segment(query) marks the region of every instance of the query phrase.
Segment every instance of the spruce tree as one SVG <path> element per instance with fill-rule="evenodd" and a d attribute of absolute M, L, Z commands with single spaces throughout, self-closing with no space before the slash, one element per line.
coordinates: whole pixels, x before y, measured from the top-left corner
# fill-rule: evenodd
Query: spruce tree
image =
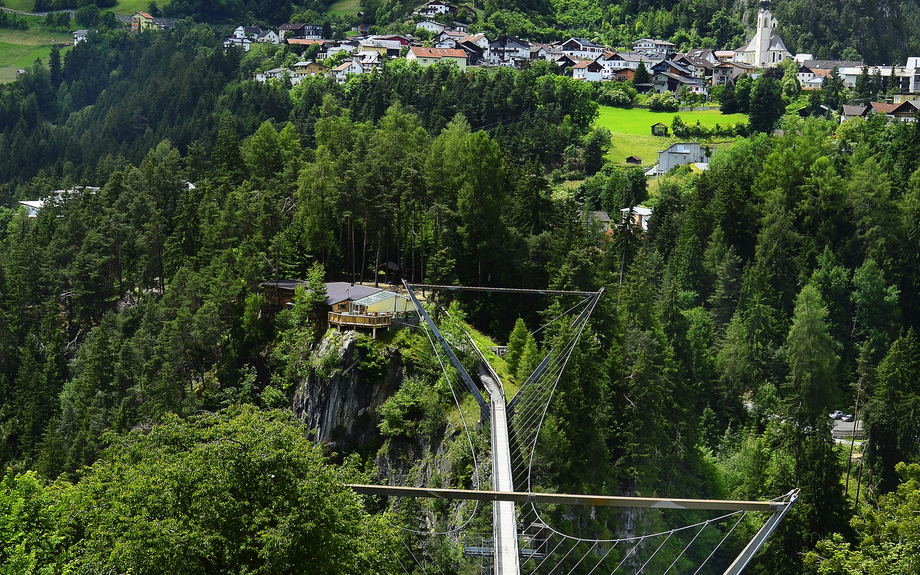
<path fill-rule="evenodd" d="M 510 372 L 513 374 L 517 374 L 519 364 L 526 344 L 530 335 L 522 318 L 518 318 L 515 323 L 513 330 L 509 337 L 507 352 L 504 357 Z"/>
<path fill-rule="evenodd" d="M 839 359 L 837 355 L 838 344 L 830 335 L 827 323 L 828 311 L 816 286 L 810 283 L 799 293 L 795 308 L 793 322 L 787 338 L 785 348 L 789 371 L 787 385 L 789 389 L 788 402 L 789 415 L 796 423 L 799 433 L 825 420 L 828 408 L 836 402 L 839 392 L 836 380 L 836 367 Z"/>

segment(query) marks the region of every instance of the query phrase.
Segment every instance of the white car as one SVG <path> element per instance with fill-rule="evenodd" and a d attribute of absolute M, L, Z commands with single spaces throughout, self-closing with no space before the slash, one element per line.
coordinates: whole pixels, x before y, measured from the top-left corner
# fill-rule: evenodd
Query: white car
<path fill-rule="evenodd" d="M 841 410 L 837 410 L 829 414 L 830 419 L 839 420 L 843 417 L 844 414 Z"/>

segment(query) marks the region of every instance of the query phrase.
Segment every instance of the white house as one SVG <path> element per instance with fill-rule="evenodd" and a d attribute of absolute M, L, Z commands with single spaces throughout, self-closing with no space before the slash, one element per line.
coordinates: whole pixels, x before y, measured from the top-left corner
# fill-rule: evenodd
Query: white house
<path fill-rule="evenodd" d="M 358 62 L 350 60 L 341 64 L 333 69 L 333 76 L 336 82 L 343 85 L 346 82 L 349 75 L 360 74 L 364 73 L 363 66 Z"/>
<path fill-rule="evenodd" d="M 653 209 L 642 206 L 634 206 L 630 208 L 621 208 L 622 220 L 623 222 L 630 221 L 634 225 L 640 228 L 644 231 L 648 231 L 648 224 L 653 212 Z"/>
<path fill-rule="evenodd" d="M 241 25 L 235 29 L 232 34 L 232 37 L 241 39 L 244 38 L 248 38 L 253 41 L 263 32 L 260 27 L 256 26 L 249 26 L 249 27 Z"/>
<path fill-rule="evenodd" d="M 674 143 L 666 150 L 658 152 L 659 156 L 658 163 L 656 170 L 656 174 L 666 174 L 672 167 L 705 161 L 705 156 L 699 143 L 693 142 Z"/>
<path fill-rule="evenodd" d="M 345 52 L 349 54 L 353 53 L 358 49 L 358 45 L 346 42 L 342 42 L 331 45 L 326 45 L 325 53 L 327 58 L 331 57 L 340 52 Z"/>
<path fill-rule="evenodd" d="M 603 53 L 604 47 L 588 40 L 573 37 L 562 43 L 559 47 L 562 52 L 577 59 L 581 59 L 594 60 Z"/>
<path fill-rule="evenodd" d="M 257 36 L 256 41 L 260 43 L 264 43 L 276 45 L 280 44 L 282 40 L 278 33 L 272 30 L 266 30 Z"/>
<path fill-rule="evenodd" d="M 445 25 L 434 21 L 428 20 L 424 20 L 417 23 L 415 28 L 420 28 L 428 31 L 434 35 L 440 34 L 446 29 Z"/>
<path fill-rule="evenodd" d="M 260 72 L 256 72 L 253 77 L 254 80 L 261 83 L 264 83 L 271 79 L 283 80 L 292 78 L 294 74 L 292 70 L 285 68 L 276 68 Z"/>
<path fill-rule="evenodd" d="M 73 45 L 75 46 L 81 42 L 85 40 L 89 30 L 81 29 L 82 30 L 77 30 L 73 32 Z"/>
<path fill-rule="evenodd" d="M 650 74 L 653 67 L 663 60 L 659 57 L 651 57 L 644 54 L 609 51 L 607 51 L 596 61 L 604 67 L 604 78 L 609 79 L 613 77 L 617 71 L 623 69 L 636 70 L 640 62 L 644 62 L 646 68 Z"/>
<path fill-rule="evenodd" d="M 489 43 L 487 60 L 490 65 L 499 66 L 508 66 L 517 67 L 530 60 L 530 43 L 507 35 L 499 38 Z"/>
<path fill-rule="evenodd" d="M 252 43 L 251 39 L 245 37 L 241 38 L 233 36 L 228 36 L 224 38 L 223 46 L 226 50 L 234 46 L 239 46 L 245 52 L 250 51 Z"/>
<path fill-rule="evenodd" d="M 643 38 L 633 43 L 633 51 L 638 52 L 642 52 L 648 55 L 658 55 L 663 57 L 667 57 L 674 53 L 676 47 L 674 43 L 667 41 L 647 38 Z"/>
<path fill-rule="evenodd" d="M 37 217 L 39 211 L 46 205 L 58 204 L 71 197 L 76 197 L 86 192 L 94 194 L 100 190 L 100 187 L 88 186 L 77 186 L 66 190 L 62 189 L 53 191 L 47 199 L 33 200 L 19 200 L 18 204 L 26 208 L 28 218 Z"/>
<path fill-rule="evenodd" d="M 457 8 L 448 3 L 437 0 L 430 0 L 426 6 L 419 10 L 419 14 L 423 15 L 429 18 L 432 18 L 438 15 L 445 14 L 454 14 L 457 12 Z"/>
<path fill-rule="evenodd" d="M 590 60 L 581 60 L 572 67 L 572 75 L 573 79 L 578 79 L 587 81 L 598 82 L 603 80 L 604 67 L 596 61 Z"/>

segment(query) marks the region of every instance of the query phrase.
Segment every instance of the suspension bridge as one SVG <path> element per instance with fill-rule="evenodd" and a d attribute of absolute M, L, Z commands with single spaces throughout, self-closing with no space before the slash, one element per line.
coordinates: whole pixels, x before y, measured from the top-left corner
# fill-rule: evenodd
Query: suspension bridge
<path fill-rule="evenodd" d="M 424 326 L 446 376 L 447 370 L 438 351 L 439 347 L 479 406 L 481 426 L 488 422 L 490 427 L 492 466 L 492 490 L 441 489 L 371 485 L 350 485 L 355 492 L 371 495 L 492 502 L 493 514 L 491 543 L 470 548 L 470 554 L 491 557 L 493 575 L 521 575 L 524 559 L 528 574 L 563 572 L 556 569 L 573 554 L 581 556 L 568 571 L 570 575 L 580 568 L 589 575 L 600 569 L 611 574 L 627 571 L 643 573 L 675 535 L 689 539 L 663 572 L 669 573 L 703 533 L 731 523 L 713 550 L 693 574 L 700 571 L 749 513 L 767 514 L 765 522 L 725 571 L 724 575 L 737 575 L 742 572 L 797 499 L 798 489 L 770 501 L 737 501 L 539 493 L 533 484 L 532 469 L 537 442 L 549 406 L 565 368 L 604 290 L 596 292 L 408 284 L 403 282 Z M 577 303 L 545 325 L 540 330 L 565 317 L 577 316 L 565 327 L 563 342 L 550 350 L 510 401 L 506 401 L 503 383 L 470 335 L 466 332 L 466 344 L 479 355 L 480 363 L 478 378 L 489 399 L 484 396 L 416 295 L 415 290 L 438 290 L 533 294 L 580 298 Z M 720 516 L 675 529 L 638 536 L 609 539 L 585 539 L 554 529 L 543 519 L 537 506 L 542 504 L 603 507 L 623 507 L 668 510 L 706 510 L 722 512 Z M 517 506 L 536 520 L 535 524 L 548 533 L 533 548 L 534 538 L 518 532 Z M 617 563 L 609 572 L 608 560 Z M 640 556 L 647 549 L 651 550 L 645 558 Z M 460 405 L 452 386 L 458 409 Z M 551 539 L 557 542 L 550 548 Z M 613 553 L 621 545 L 621 552 Z"/>

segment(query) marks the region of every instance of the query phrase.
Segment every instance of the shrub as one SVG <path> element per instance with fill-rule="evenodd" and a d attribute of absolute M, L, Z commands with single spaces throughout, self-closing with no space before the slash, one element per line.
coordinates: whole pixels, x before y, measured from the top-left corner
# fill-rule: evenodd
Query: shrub
<path fill-rule="evenodd" d="M 635 99 L 637 92 L 633 87 L 624 82 L 610 81 L 612 82 L 604 82 L 599 84 L 597 100 L 600 104 L 609 106 L 624 107 L 629 106 Z"/>
<path fill-rule="evenodd" d="M 678 102 L 671 93 L 666 92 L 662 94 L 655 94 L 648 97 L 647 104 L 652 111 L 676 112 L 679 108 Z"/>

